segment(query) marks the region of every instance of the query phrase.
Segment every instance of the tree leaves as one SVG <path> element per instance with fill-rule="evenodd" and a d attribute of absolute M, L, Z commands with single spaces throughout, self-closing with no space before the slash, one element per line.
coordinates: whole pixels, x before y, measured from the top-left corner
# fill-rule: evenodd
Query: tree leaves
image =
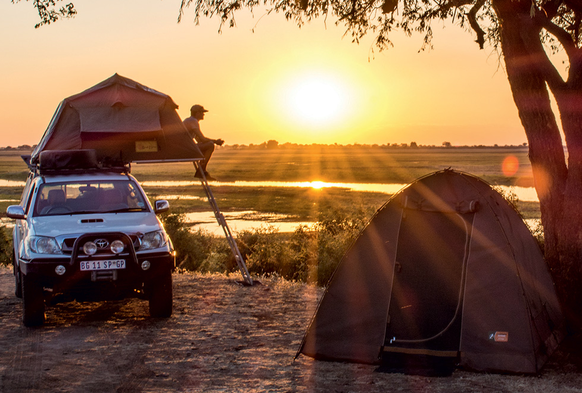
<path fill-rule="evenodd" d="M 398 2 L 398 0 L 384 0 L 384 2 L 382 5 L 382 12 L 385 13 L 385 14 L 394 12 L 397 8 Z"/>
<path fill-rule="evenodd" d="M 77 13 L 73 3 L 69 3 L 58 9 L 56 9 L 56 3 L 63 0 L 33 0 L 34 9 L 36 8 L 40 18 L 40 22 L 35 25 L 35 29 L 36 28 L 53 23 L 62 18 L 69 18 L 74 17 Z M 12 3 L 18 2 L 20 0 L 12 0 Z"/>

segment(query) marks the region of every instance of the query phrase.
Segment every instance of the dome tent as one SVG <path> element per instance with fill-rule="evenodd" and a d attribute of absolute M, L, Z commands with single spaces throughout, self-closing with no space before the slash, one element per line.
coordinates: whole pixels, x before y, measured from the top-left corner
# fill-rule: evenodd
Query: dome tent
<path fill-rule="evenodd" d="M 482 180 L 470 175 L 451 170 L 444 170 L 416 180 L 390 199 L 376 214 L 345 255 L 334 273 L 298 352 L 317 359 L 321 359 L 379 364 L 405 361 L 414 363 L 414 358 L 429 358 L 432 365 L 447 361 L 472 370 L 523 373 L 537 373 L 565 335 L 564 322 L 549 272 L 537 243 L 519 215 L 505 199 Z"/>
<path fill-rule="evenodd" d="M 96 151 L 98 161 L 102 163 L 125 164 L 132 162 L 191 161 L 203 159 L 202 154 L 188 133 L 176 111 L 177 106 L 169 96 L 147 87 L 115 73 L 113 76 L 86 90 L 63 100 L 59 105 L 48 127 L 39 143 L 32 153 L 31 164 L 38 164 L 41 152 L 48 150 L 69 150 L 92 149 Z"/>

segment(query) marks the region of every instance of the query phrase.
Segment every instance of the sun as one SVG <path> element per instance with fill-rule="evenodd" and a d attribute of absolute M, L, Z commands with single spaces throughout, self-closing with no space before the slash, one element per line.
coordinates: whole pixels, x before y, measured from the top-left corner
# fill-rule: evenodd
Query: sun
<path fill-rule="evenodd" d="M 286 86 L 284 90 L 283 97 L 285 107 L 288 116 L 298 123 L 304 126 L 319 127 L 325 126 L 328 127 L 342 121 L 349 109 L 349 90 L 345 82 L 335 76 L 319 73 L 295 77 Z"/>

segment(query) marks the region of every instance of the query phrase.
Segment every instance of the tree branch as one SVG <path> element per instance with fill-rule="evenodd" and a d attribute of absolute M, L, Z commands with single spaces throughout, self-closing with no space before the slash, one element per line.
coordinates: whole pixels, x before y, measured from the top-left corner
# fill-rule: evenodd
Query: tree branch
<path fill-rule="evenodd" d="M 476 41 L 479 45 L 480 49 L 484 49 L 485 36 L 485 32 L 481 28 L 476 19 L 476 15 L 478 11 L 482 8 L 485 3 L 485 0 L 478 0 L 473 6 L 468 13 L 468 19 L 471 26 L 477 35 L 477 39 Z"/>
<path fill-rule="evenodd" d="M 522 14 L 517 18 L 521 19 L 520 25 L 523 26 L 521 34 L 522 39 L 530 55 L 531 60 L 535 60 L 536 67 L 541 71 L 547 83 L 551 90 L 558 92 L 562 90 L 567 86 L 556 68 L 552 63 L 542 45 L 540 38 L 541 27 L 547 28 L 540 23 L 541 18 L 532 18 L 529 14 L 525 15 Z M 556 28 L 561 31 L 558 27 L 552 24 Z M 543 21 L 548 21 L 544 17 Z M 570 39 L 572 38 L 568 35 Z"/>
<path fill-rule="evenodd" d="M 546 30 L 557 38 L 560 43 L 563 47 L 569 58 L 572 53 L 572 51 L 576 50 L 576 45 L 571 34 L 559 26 L 553 23 L 551 20 L 541 13 L 536 13 L 535 19 L 538 24 Z"/>
<path fill-rule="evenodd" d="M 565 0 L 564 3 L 566 5 L 576 13 L 578 14 L 582 13 L 582 4 L 577 0 Z"/>

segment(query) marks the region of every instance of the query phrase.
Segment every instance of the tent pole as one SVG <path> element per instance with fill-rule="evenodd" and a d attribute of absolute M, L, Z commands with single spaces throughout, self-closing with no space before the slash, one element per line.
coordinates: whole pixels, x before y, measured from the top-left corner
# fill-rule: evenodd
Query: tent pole
<path fill-rule="evenodd" d="M 216 202 L 204 173 L 204 171 L 200 166 L 199 161 L 192 162 L 201 175 L 200 180 L 209 202 L 213 210 L 216 220 L 223 230 L 230 247 L 243 278 L 245 284 L 252 286 L 253 285 L 253 281 L 249 273 L 243 258 L 239 250 L 236 242 L 229 228 L 225 218 L 221 212 Z"/>

